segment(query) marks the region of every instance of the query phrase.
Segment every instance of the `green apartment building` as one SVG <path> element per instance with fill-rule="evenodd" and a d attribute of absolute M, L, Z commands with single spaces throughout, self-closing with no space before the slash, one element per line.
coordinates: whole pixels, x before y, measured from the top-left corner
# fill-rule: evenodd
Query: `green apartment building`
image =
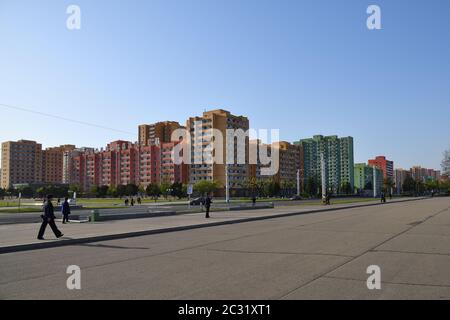
<path fill-rule="evenodd" d="M 373 167 L 368 165 L 364 163 L 359 163 L 354 165 L 354 187 L 357 192 L 361 194 L 367 194 L 371 196 L 373 195 L 373 189 L 374 179 L 373 175 L 374 171 Z M 383 185 L 383 172 L 381 169 L 375 168 L 376 174 L 376 184 L 377 196 L 380 195 Z"/>
<path fill-rule="evenodd" d="M 323 152 L 325 165 L 325 177 L 327 185 L 327 189 L 334 193 L 341 193 L 344 185 L 348 183 L 353 191 L 354 179 L 354 162 L 353 137 L 348 137 L 328 136 L 316 135 L 308 139 L 303 139 L 294 143 L 302 148 L 304 160 L 303 178 L 305 182 L 313 176 L 320 185 L 321 181 L 321 155 Z"/>

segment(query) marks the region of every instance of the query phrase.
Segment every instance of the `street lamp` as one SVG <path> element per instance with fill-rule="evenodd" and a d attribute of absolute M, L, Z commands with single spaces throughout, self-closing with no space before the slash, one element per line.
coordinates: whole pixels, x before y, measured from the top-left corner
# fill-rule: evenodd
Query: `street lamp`
<path fill-rule="evenodd" d="M 225 183 L 226 199 L 226 203 L 228 203 L 230 202 L 229 187 L 229 176 L 228 172 L 229 170 L 228 163 L 226 163 L 225 166 Z"/>

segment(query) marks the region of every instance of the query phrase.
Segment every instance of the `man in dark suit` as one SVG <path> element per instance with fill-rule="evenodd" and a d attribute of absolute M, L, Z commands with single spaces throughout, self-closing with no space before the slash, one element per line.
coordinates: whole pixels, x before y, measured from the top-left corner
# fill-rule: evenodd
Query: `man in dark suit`
<path fill-rule="evenodd" d="M 66 196 L 65 200 L 61 206 L 61 212 L 63 216 L 63 218 L 62 223 L 65 224 L 65 223 L 70 221 L 69 220 L 68 218 L 70 213 L 70 206 L 68 202 L 68 198 Z"/>
<path fill-rule="evenodd" d="M 48 195 L 47 200 L 44 206 L 44 213 L 41 217 L 43 221 L 40 228 L 37 239 L 38 238 L 40 240 L 44 240 L 43 235 L 44 235 L 47 224 L 49 224 L 56 237 L 59 238 L 63 236 L 63 235 L 58 229 L 55 223 L 54 207 L 51 201 L 53 197 L 52 195 Z"/>
<path fill-rule="evenodd" d="M 210 215 L 209 214 L 212 201 L 209 195 L 208 194 L 205 200 L 206 215 L 205 218 L 210 218 Z"/>

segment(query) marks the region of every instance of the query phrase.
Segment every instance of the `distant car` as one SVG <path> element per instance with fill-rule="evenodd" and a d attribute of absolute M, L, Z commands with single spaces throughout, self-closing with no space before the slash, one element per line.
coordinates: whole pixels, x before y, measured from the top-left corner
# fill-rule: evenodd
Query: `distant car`
<path fill-rule="evenodd" d="M 297 195 L 298 196 L 294 196 L 289 199 L 293 201 L 299 200 L 302 200 L 302 197 Z"/>
<path fill-rule="evenodd" d="M 190 205 L 204 205 L 204 201 L 205 202 L 203 198 L 201 197 L 194 199 L 190 202 Z"/>

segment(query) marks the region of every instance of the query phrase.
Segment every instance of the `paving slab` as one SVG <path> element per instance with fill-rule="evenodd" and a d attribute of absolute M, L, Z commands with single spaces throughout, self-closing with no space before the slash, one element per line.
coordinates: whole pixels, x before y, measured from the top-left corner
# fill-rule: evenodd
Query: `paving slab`
<path fill-rule="evenodd" d="M 246 223 L 226 224 L 166 233 L 161 233 L 26 251 L 0 254 L 0 298 L 7 299 L 236 299 L 450 299 L 450 256 L 444 253 L 426 252 L 409 252 L 404 236 L 445 236 L 446 227 L 437 223 L 450 214 L 450 198 L 416 201 L 413 206 L 408 202 L 377 206 L 352 208 L 303 214 L 279 215 L 283 218 L 256 220 Z M 66 286 L 67 275 L 66 268 L 70 265 L 79 265 L 82 273 L 82 290 L 68 290 Z M 371 291 L 366 287 L 368 265 L 380 265 L 382 286 L 381 291 Z M 394 245 L 397 251 L 388 251 L 384 246 Z M 375 227 L 373 231 L 367 231 L 372 221 Z"/>
<path fill-rule="evenodd" d="M 380 205 L 377 201 L 366 203 L 338 204 L 326 207 L 314 205 L 310 206 L 288 206 L 269 209 L 249 210 L 226 212 L 214 212 L 211 219 L 205 219 L 203 213 L 188 214 L 172 216 L 156 217 L 139 219 L 96 222 L 90 223 L 57 225 L 66 236 L 56 240 L 50 229 L 47 229 L 44 241 L 36 239 L 40 224 L 34 223 L 0 225 L 0 253 L 28 250 L 80 243 L 109 240 L 157 233 L 178 231 L 193 228 L 209 227 L 226 224 L 237 223 L 294 215 L 346 209 Z M 390 205 L 423 199 L 411 198 L 393 200 Z"/>

